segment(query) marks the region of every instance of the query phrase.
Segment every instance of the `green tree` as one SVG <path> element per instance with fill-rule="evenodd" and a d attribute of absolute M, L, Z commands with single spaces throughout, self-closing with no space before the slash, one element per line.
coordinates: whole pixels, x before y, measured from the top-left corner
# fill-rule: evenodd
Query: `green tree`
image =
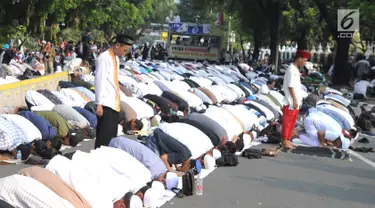
<path fill-rule="evenodd" d="M 343 8 L 348 8 L 348 1 L 344 0 L 337 0 L 333 1 L 327 0 L 314 0 L 319 10 L 320 14 L 320 18 L 324 20 L 327 25 L 326 30 L 330 32 L 335 41 L 336 45 L 336 51 L 334 65 L 334 72 L 332 82 L 337 85 L 344 85 L 349 83 L 350 79 L 350 72 L 348 66 L 349 46 L 351 42 L 351 38 L 343 38 L 339 36 L 337 25 L 337 13 L 338 9 Z"/>
<path fill-rule="evenodd" d="M 286 9 L 282 12 L 283 16 L 284 28 L 282 28 L 282 39 L 290 40 L 298 43 L 298 49 L 303 50 L 310 48 L 313 44 L 322 40 L 323 36 L 323 27 L 325 26 L 325 22 L 319 19 L 319 11 L 315 4 L 312 0 L 295 0 L 288 2 Z"/>
<path fill-rule="evenodd" d="M 158 1 L 155 1 L 153 8 L 152 17 L 147 18 L 146 23 L 152 23 L 150 22 L 164 24 L 167 16 L 169 16 L 171 11 L 177 12 L 177 7 L 173 0 L 162 0 Z"/>
<path fill-rule="evenodd" d="M 375 5 L 374 1 L 370 0 L 349 0 L 348 4 L 349 8 L 354 9 L 359 9 L 360 11 L 360 28 L 359 32 L 361 33 L 361 39 L 368 40 L 375 40 Z"/>

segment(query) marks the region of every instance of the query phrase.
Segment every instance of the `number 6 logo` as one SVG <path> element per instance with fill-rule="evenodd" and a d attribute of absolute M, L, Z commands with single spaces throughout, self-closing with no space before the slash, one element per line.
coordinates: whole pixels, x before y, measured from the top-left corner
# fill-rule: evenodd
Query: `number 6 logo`
<path fill-rule="evenodd" d="M 340 9 L 339 8 L 337 15 L 337 24 L 338 32 L 353 32 L 357 30 L 359 30 L 359 10 Z"/>
<path fill-rule="evenodd" d="M 342 29 L 347 30 L 353 26 L 354 22 L 354 21 L 353 17 L 350 16 L 356 12 L 357 11 L 351 11 L 351 12 L 344 16 L 345 17 L 341 20 L 340 24 Z M 345 23 L 349 22 L 348 21 L 350 22 L 346 25 L 345 24 Z"/>

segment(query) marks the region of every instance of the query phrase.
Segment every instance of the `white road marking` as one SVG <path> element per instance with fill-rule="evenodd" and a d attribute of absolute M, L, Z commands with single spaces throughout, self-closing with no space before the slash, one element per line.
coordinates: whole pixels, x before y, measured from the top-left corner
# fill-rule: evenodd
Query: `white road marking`
<path fill-rule="evenodd" d="M 351 150 L 348 150 L 348 153 L 353 156 L 367 164 L 373 167 L 374 169 L 375 167 L 375 162 L 372 161 L 359 154 L 358 153 Z"/>

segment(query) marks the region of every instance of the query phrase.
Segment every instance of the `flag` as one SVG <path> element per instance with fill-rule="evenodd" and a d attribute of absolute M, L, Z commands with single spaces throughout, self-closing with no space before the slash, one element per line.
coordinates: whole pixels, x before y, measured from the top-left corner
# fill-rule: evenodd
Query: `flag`
<path fill-rule="evenodd" d="M 220 13 L 218 12 L 216 16 L 216 23 L 215 21 L 216 26 L 219 26 L 223 25 L 224 21 L 224 13 Z"/>

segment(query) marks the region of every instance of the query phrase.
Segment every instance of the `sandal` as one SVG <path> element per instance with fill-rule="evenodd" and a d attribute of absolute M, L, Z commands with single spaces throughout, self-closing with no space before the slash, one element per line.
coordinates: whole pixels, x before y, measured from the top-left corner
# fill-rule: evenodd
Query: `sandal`
<path fill-rule="evenodd" d="M 274 157 L 278 156 L 278 152 L 279 153 L 277 150 L 271 149 L 262 149 L 262 155 L 265 156 Z"/>

